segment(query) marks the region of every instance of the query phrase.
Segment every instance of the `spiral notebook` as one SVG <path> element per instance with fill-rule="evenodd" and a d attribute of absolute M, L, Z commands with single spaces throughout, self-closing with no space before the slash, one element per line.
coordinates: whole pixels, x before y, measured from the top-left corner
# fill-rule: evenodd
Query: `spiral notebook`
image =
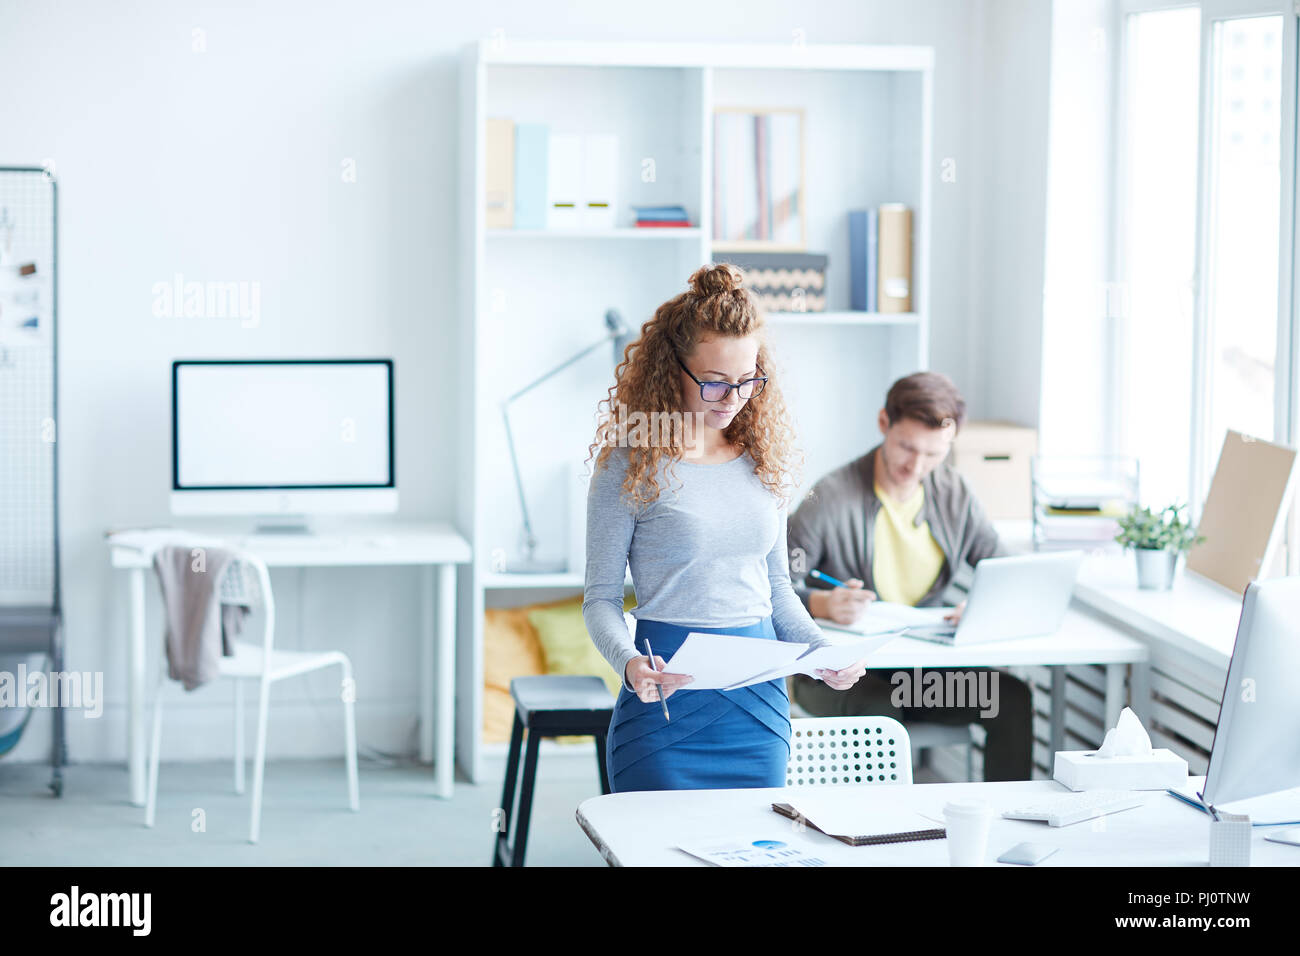
<path fill-rule="evenodd" d="M 813 829 L 851 846 L 877 845 L 920 841 L 946 838 L 946 831 L 942 828 L 925 828 L 913 830 L 893 830 L 888 826 L 883 831 L 869 833 L 831 832 L 841 830 L 857 830 L 859 826 L 847 826 L 839 814 L 827 814 L 824 809 L 819 813 L 817 808 L 806 806 L 797 807 L 786 803 L 772 803 L 772 810 L 792 820 L 800 820 Z M 822 820 L 824 826 L 820 826 L 812 819 L 815 814 Z M 800 805 L 806 802 L 801 798 Z"/>

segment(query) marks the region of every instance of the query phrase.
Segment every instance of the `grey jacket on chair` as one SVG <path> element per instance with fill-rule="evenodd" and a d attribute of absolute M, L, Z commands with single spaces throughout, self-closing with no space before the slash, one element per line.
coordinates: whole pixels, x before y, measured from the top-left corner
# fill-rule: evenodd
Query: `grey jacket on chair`
<path fill-rule="evenodd" d="M 796 593 L 807 607 L 810 589 L 806 573 L 815 569 L 840 580 L 859 578 L 868 590 L 875 590 L 872 578 L 874 523 L 880 504 L 874 490 L 873 468 L 877 449 L 873 450 L 821 478 L 788 520 L 788 542 L 791 580 Z M 924 505 L 915 522 L 926 522 L 946 561 L 937 578 L 918 606 L 952 603 L 943 596 L 959 572 L 985 558 L 1002 552 L 996 531 L 962 476 L 945 463 L 923 479 Z"/>
<path fill-rule="evenodd" d="M 187 691 L 219 675 L 220 657 L 231 653 L 224 631 L 222 606 L 220 600 L 220 581 L 234 557 L 233 552 L 213 547 L 195 548 L 168 545 L 155 552 L 153 564 L 161 585 L 166 621 L 165 648 L 170 678 L 181 681 Z"/>

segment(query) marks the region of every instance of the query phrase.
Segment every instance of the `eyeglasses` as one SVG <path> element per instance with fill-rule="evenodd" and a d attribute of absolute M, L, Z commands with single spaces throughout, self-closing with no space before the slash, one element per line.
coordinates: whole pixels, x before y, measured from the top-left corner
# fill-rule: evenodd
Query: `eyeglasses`
<path fill-rule="evenodd" d="M 720 381 L 712 381 L 704 382 L 698 379 L 681 360 L 680 356 L 676 356 L 677 362 L 690 378 L 699 386 L 702 400 L 711 403 L 717 403 L 726 400 L 731 390 L 735 389 L 739 398 L 744 401 L 761 394 L 767 381 L 765 376 L 752 378 L 733 384 Z"/>

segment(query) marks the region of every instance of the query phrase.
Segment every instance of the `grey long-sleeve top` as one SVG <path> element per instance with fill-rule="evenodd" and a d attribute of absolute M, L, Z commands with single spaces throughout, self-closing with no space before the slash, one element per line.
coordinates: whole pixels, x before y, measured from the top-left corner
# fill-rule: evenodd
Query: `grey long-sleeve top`
<path fill-rule="evenodd" d="M 747 452 L 730 462 L 719 464 L 677 462 L 675 482 L 661 467 L 659 499 L 638 510 L 621 493 L 629 457 L 626 449 L 616 448 L 591 480 L 587 504 L 586 567 L 583 613 L 587 629 L 599 651 L 625 680 L 627 662 L 638 655 L 623 614 L 625 570 L 630 566 L 637 602 L 634 618 L 707 628 L 746 626 L 770 615 L 779 640 L 822 645 L 826 640 L 791 587 L 788 564 L 786 510 L 754 474 L 755 463 Z"/>

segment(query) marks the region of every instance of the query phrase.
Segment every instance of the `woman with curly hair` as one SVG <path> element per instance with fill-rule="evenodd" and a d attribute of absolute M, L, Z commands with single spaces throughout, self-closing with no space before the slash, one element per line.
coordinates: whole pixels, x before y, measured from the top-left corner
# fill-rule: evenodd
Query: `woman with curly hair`
<path fill-rule="evenodd" d="M 664 664 L 692 631 L 818 644 L 826 641 L 791 588 L 786 550 L 786 508 L 794 484 L 792 430 L 780 391 L 773 378 L 759 310 L 735 267 L 714 264 L 695 271 L 686 290 L 659 307 L 619 364 L 591 450 L 595 462 L 588 500 L 584 620 L 596 646 L 624 680 L 607 737 L 607 763 L 613 791 L 783 787 L 789 754 L 789 703 L 783 678 L 730 691 L 694 690 L 674 699 L 666 722 L 655 686 L 667 697 L 691 682 L 691 676 L 663 673 Z M 848 689 L 863 675 L 865 660 L 839 671 L 818 671 L 818 677 L 835 689 Z M 634 639 L 623 617 L 625 569 L 630 567 L 637 600 Z M 653 651 L 657 667 L 651 668 L 647 644 Z"/>

